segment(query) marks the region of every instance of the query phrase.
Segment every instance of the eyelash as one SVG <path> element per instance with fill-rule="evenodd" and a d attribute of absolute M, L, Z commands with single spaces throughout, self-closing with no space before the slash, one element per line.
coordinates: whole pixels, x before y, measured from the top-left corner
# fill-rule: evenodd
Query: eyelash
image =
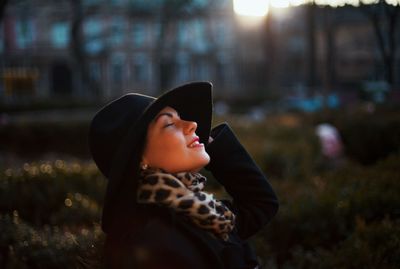
<path fill-rule="evenodd" d="M 167 124 L 163 127 L 165 128 L 171 126 L 175 125 L 173 124 L 175 123 L 171 123 Z"/>

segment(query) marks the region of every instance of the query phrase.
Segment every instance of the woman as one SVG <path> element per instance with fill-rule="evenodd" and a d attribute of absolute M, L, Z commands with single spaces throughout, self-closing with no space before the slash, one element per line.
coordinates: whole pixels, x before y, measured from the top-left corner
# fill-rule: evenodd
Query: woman
<path fill-rule="evenodd" d="M 90 130 L 90 148 L 96 164 L 108 180 L 102 219 L 102 227 L 107 236 L 105 244 L 104 262 L 107 268 L 139 268 L 148 269 L 189 268 L 193 269 L 212 268 L 260 268 L 255 255 L 245 241 L 268 223 L 277 212 L 278 206 L 276 195 L 260 170 L 246 151 L 241 145 L 228 125 L 222 124 L 211 130 L 212 103 L 211 94 L 212 84 L 207 82 L 194 82 L 175 88 L 157 98 L 136 94 L 127 94 L 102 108 L 93 119 Z M 229 201 L 219 201 L 210 194 L 204 192 L 205 177 L 197 172 L 204 167 L 211 172 L 233 199 Z"/>

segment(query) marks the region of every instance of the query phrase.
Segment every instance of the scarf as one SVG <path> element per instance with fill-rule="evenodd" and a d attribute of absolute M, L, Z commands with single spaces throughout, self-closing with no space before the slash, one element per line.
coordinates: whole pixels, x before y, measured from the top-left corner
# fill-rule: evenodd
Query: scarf
<path fill-rule="evenodd" d="M 202 191 L 206 182 L 206 178 L 198 173 L 184 172 L 172 174 L 163 171 L 160 169 L 148 168 L 141 171 L 141 177 L 138 184 L 137 199 L 138 203 L 147 204 L 154 204 L 171 208 L 176 212 L 187 217 L 192 223 L 202 229 L 212 233 L 213 235 L 226 241 L 229 233 L 233 230 L 235 222 L 235 216 L 222 202 L 215 199 L 213 195 Z"/>

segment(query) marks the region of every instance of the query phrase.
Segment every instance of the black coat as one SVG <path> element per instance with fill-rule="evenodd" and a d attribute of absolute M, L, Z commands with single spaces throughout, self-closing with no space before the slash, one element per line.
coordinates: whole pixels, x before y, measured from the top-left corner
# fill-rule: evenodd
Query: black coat
<path fill-rule="evenodd" d="M 105 245 L 105 264 L 107 268 L 171 269 L 188 268 L 192 269 L 215 268 L 235 268 L 239 269 L 254 268 L 258 265 L 255 254 L 245 240 L 253 235 L 269 222 L 276 213 L 278 208 L 278 202 L 275 193 L 263 174 L 243 147 L 227 124 L 222 124 L 215 128 L 210 135 L 215 139 L 206 149 L 211 158 L 210 164 L 206 167 L 225 188 L 232 198 L 232 202 L 224 201 L 236 215 L 236 225 L 228 241 L 224 241 L 195 226 L 176 213 L 172 209 L 151 205 L 145 205 L 135 214 L 134 219 L 141 220 L 119 231 L 108 234 Z"/>

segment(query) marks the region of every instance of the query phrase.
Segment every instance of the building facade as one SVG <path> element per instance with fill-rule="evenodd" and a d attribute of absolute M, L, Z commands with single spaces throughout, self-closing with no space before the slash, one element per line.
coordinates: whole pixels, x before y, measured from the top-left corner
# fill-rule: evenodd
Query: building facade
<path fill-rule="evenodd" d="M 184 7 L 163 6 L 163 1 L 115 0 L 50 1 L 46 0 L 26 1 L 10 0 L 3 18 L 0 49 L 3 83 L 0 95 L 3 100 L 40 99 L 58 97 L 90 98 L 95 96 L 107 99 L 125 92 L 135 90 L 148 94 L 157 94 L 175 85 L 194 80 L 211 80 L 221 89 L 234 89 L 236 75 L 234 69 L 234 19 L 231 1 L 223 0 L 214 1 L 200 0 L 189 1 Z"/>
<path fill-rule="evenodd" d="M 61 0 L 56 2 L 51 0 L 9 0 L 0 25 L 0 71 L 2 82 L 0 86 L 0 99 L 1 103 L 26 102 L 37 100 L 76 99 L 89 100 L 94 98 L 106 100 L 129 91 L 137 91 L 147 94 L 156 95 L 169 88 L 192 80 L 210 80 L 216 85 L 214 95 L 218 98 L 258 98 L 273 96 L 279 96 L 308 91 L 313 86 L 313 94 L 326 90 L 335 91 L 357 91 L 365 81 L 382 80 L 382 62 L 372 24 L 355 8 L 317 8 L 314 17 L 314 50 L 310 51 L 310 21 L 306 5 L 282 10 L 271 10 L 267 17 L 252 25 L 246 25 L 245 19 L 234 14 L 231 0 L 150 1 L 138 0 Z M 397 86 L 399 84 L 400 56 L 398 52 L 395 64 Z M 399 26 L 396 33 L 400 36 Z"/>

